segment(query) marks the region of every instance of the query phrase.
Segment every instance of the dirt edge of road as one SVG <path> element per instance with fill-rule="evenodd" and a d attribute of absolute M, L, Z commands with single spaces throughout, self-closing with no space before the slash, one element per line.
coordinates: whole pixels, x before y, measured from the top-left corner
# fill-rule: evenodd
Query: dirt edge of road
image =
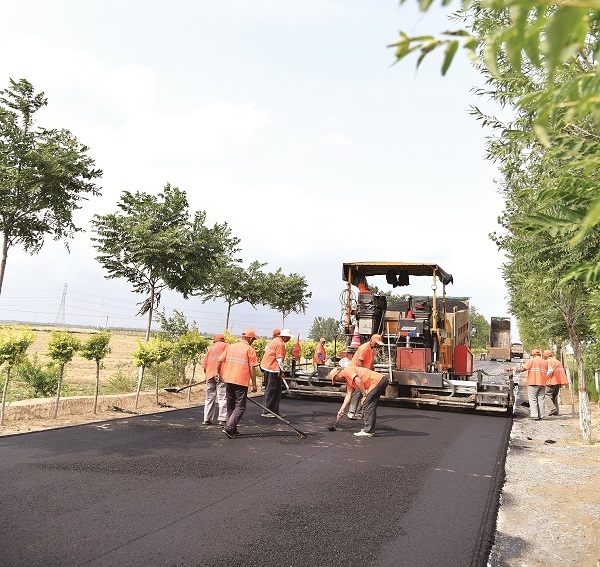
<path fill-rule="evenodd" d="M 551 416 L 539 421 L 530 419 L 528 407 L 523 405 L 527 398 L 525 388 L 520 388 L 505 465 L 505 482 L 503 487 L 497 521 L 495 540 L 487 567 L 564 567 L 568 565 L 579 567 L 600 567 L 600 540 L 597 535 L 600 531 L 600 443 L 583 444 L 580 428 L 578 402 L 572 410 L 569 392 L 565 390 L 559 416 Z M 593 440 L 600 439 L 600 406 L 591 404 Z"/>

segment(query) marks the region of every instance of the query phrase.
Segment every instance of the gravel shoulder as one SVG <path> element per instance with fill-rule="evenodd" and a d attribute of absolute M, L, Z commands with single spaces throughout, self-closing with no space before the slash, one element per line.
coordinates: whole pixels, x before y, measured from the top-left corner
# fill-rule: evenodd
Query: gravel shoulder
<path fill-rule="evenodd" d="M 488 567 L 564 567 L 570 565 L 578 567 L 600 567 L 600 561 L 600 467 L 600 442 L 585 446 L 581 439 L 577 393 L 572 415 L 571 397 L 567 388 L 561 391 L 562 403 L 559 414 L 539 421 L 529 419 L 529 409 L 520 404 L 527 399 L 526 388 L 520 386 L 505 467 L 506 475 L 498 516 L 495 543 L 491 551 Z M 593 439 L 598 441 L 600 433 L 600 409 L 596 403 L 591 405 Z"/>

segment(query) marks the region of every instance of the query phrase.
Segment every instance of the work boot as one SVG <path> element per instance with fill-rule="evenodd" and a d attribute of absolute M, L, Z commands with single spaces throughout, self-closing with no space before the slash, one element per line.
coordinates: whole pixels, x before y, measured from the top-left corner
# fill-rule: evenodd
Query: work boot
<path fill-rule="evenodd" d="M 234 439 L 235 438 L 235 434 L 233 431 L 229 431 L 229 430 L 225 428 L 221 431 L 230 439 Z"/>
<path fill-rule="evenodd" d="M 372 437 L 373 435 L 373 433 L 369 433 L 363 430 L 360 431 L 355 433 L 354 432 L 354 436 L 359 437 Z"/>

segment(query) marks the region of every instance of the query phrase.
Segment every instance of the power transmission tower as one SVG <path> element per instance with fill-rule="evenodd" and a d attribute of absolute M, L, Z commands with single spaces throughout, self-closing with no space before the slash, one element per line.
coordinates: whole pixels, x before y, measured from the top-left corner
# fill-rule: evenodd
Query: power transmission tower
<path fill-rule="evenodd" d="M 67 285 L 65 282 L 63 290 L 62 298 L 57 315 L 55 322 L 55 324 L 60 325 L 65 325 L 65 307 L 66 301 Z"/>

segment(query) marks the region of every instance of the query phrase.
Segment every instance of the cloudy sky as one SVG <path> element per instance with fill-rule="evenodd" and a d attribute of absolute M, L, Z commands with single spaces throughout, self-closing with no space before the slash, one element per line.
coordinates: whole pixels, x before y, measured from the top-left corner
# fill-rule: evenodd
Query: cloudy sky
<path fill-rule="evenodd" d="M 89 221 L 93 214 L 113 213 L 123 190 L 160 193 L 167 182 L 187 192 L 191 210 L 206 210 L 209 223 L 226 221 L 241 240 L 243 260 L 268 262 L 267 270 L 305 275 L 312 295 L 306 315 L 289 315 L 285 324 L 305 339 L 316 316 L 340 318 L 341 264 L 352 261 L 436 262 L 455 277 L 448 294 L 467 297 L 486 318 L 507 314 L 505 286 L 500 273 L 502 258 L 487 234 L 496 231 L 502 203 L 495 186 L 496 166 L 484 160 L 486 131 L 467 113 L 471 104 L 492 111 L 471 89 L 482 80 L 460 55 L 446 77 L 440 75 L 440 55 L 429 58 L 415 71 L 415 59 L 394 65 L 393 50 L 386 47 L 404 30 L 415 35 L 455 27 L 440 8 L 422 16 L 416 12 L 416 0 L 400 7 L 397 0 L 175 0 L 168 2 L 132 0 L 4 0 L 0 42 L 0 88 L 7 88 L 9 79 L 25 78 L 48 97 L 49 105 L 37 114 L 39 126 L 67 128 L 84 143 L 104 174 L 99 182 L 103 195 L 86 202 L 75 218 L 86 231 L 70 242 L 70 252 L 50 239 L 39 254 L 31 257 L 18 248 L 10 249 L 0 304 L 0 319 L 74 324 L 143 327 L 145 320 L 135 315 L 140 297 L 133 294 L 127 281 L 106 279 L 91 243 Z M 169 316 L 176 308 L 203 331 L 214 332 L 224 329 L 225 306 L 218 302 L 185 301 L 175 294 L 164 293 L 162 305 Z M 263 336 L 282 323 L 279 315 L 269 309 L 240 306 L 233 308 L 230 328 L 234 334 L 251 325 Z M 430 278 L 416 278 L 407 292 L 430 294 Z"/>

